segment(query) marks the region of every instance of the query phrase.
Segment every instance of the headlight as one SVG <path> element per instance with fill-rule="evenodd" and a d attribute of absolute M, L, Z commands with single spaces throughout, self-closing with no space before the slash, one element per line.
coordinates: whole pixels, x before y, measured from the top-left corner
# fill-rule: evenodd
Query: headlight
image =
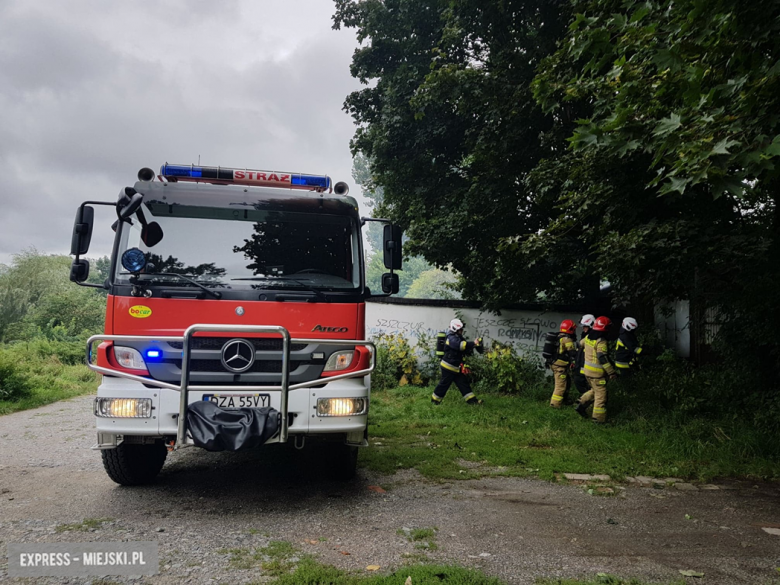
<path fill-rule="evenodd" d="M 94 404 L 94 412 L 95 416 L 107 418 L 148 418 L 152 416 L 152 400 L 149 398 L 96 398 Z"/>
<path fill-rule="evenodd" d="M 125 368 L 139 370 L 146 370 L 146 365 L 139 351 L 133 348 L 128 347 L 114 346 L 113 350 L 116 361 L 121 366 Z"/>
<path fill-rule="evenodd" d="M 346 369 L 351 365 L 354 353 L 354 349 L 349 351 L 340 351 L 332 354 L 327 361 L 323 371 L 338 371 Z"/>
<path fill-rule="evenodd" d="M 367 399 L 363 398 L 321 398 L 317 400 L 317 410 L 318 416 L 342 416 L 361 415 L 366 413 L 367 405 Z"/>

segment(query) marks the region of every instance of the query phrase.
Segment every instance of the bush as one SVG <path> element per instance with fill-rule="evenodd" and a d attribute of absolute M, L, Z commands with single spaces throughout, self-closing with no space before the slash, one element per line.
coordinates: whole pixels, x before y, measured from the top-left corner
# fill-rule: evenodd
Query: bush
<path fill-rule="evenodd" d="M 531 354 L 519 355 L 516 349 L 510 344 L 503 344 L 494 340 L 483 355 L 476 354 L 467 360 L 474 373 L 474 388 L 483 392 L 496 392 L 515 393 L 536 387 L 544 383 L 545 375 L 539 366 L 537 357 Z"/>
<path fill-rule="evenodd" d="M 0 352 L 0 400 L 15 401 L 22 399 L 29 395 L 30 391 L 30 385 L 26 374 L 15 359 L 10 355 L 4 352 Z"/>
<path fill-rule="evenodd" d="M 377 388 L 391 388 L 396 386 L 415 385 L 424 385 L 424 379 L 417 364 L 417 356 L 407 339 L 400 334 L 380 334 L 375 341 L 377 349 L 377 361 L 376 368 L 372 376 L 372 384 Z"/>

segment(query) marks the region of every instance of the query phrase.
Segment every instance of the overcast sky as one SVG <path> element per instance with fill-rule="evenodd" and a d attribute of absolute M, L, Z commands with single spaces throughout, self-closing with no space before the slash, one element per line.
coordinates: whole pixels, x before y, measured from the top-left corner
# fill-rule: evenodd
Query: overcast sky
<path fill-rule="evenodd" d="M 0 0 L 0 264 L 9 262 L 12 254 L 32 246 L 45 253 L 68 253 L 75 208 L 86 199 L 115 200 L 120 188 L 134 183 L 138 169 L 147 166 L 157 170 L 163 162 L 203 164 L 322 174 L 349 182 L 353 196 L 360 192 L 352 179 L 349 141 L 355 131 L 351 119 L 341 108 L 346 95 L 361 86 L 349 74 L 350 59 L 357 44 L 353 30 L 332 31 L 333 2 L 326 0 L 184 0 L 113 2 L 102 0 Z M 110 212 L 98 209 L 90 257 L 110 253 Z"/>

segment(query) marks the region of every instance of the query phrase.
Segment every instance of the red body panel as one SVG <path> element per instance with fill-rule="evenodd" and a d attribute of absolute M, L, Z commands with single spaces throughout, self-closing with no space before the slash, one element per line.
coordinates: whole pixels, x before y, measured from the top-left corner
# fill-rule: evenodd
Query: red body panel
<path fill-rule="evenodd" d="M 108 296 L 106 332 L 118 335 L 180 335 L 190 326 L 196 323 L 246 325 L 276 325 L 285 327 L 294 338 L 362 339 L 364 335 L 365 304 L 307 303 L 202 299 L 170 299 Z M 343 330 L 338 332 L 312 331 L 318 325 L 323 328 L 331 327 Z M 236 310 L 240 305 L 244 310 L 243 315 L 237 315 Z M 144 307 L 136 310 L 131 314 L 133 307 Z M 146 308 L 152 312 L 144 316 Z"/>
<path fill-rule="evenodd" d="M 342 339 L 363 339 L 365 332 L 365 303 L 344 304 L 211 300 L 171 299 L 108 296 L 105 333 L 119 335 L 142 335 L 179 336 L 190 326 L 196 323 L 204 323 L 246 325 L 277 325 L 285 327 L 293 338 Z M 98 348 L 97 361 L 98 365 L 138 375 L 148 375 L 145 371 L 128 370 L 119 366 L 114 360 L 110 342 L 103 342 Z M 356 357 L 350 367 L 341 371 L 324 373 L 323 377 L 333 376 L 353 370 L 368 368 L 371 356 L 365 347 L 358 347 Z M 332 328 L 340 331 L 311 331 L 317 326 L 321 329 Z M 242 315 L 237 315 L 236 309 L 240 306 L 244 311 Z M 209 333 L 211 337 L 220 333 Z M 226 332 L 224 336 L 235 336 Z"/>

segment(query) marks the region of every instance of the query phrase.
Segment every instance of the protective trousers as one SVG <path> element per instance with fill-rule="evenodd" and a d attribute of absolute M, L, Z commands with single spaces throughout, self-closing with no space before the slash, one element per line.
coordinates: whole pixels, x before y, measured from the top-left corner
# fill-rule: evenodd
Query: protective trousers
<path fill-rule="evenodd" d="M 474 396 L 469 382 L 467 376 L 458 371 L 453 371 L 440 366 L 442 378 L 435 388 L 433 394 L 432 399 L 437 402 L 441 402 L 445 396 L 452 383 L 459 389 L 464 399 L 468 400 Z"/>
<path fill-rule="evenodd" d="M 589 384 L 586 377 L 583 373 L 579 372 L 575 372 L 572 376 L 573 383 L 576 388 L 581 394 L 585 394 L 589 389 Z"/>
<path fill-rule="evenodd" d="M 555 382 L 554 391 L 551 399 L 550 406 L 556 408 L 561 408 L 562 403 L 571 383 L 571 378 L 569 374 L 569 367 L 554 364 L 550 366 Z"/>
<path fill-rule="evenodd" d="M 592 417 L 595 422 L 603 423 L 606 422 L 607 414 L 606 408 L 607 402 L 607 388 L 606 390 L 607 381 L 606 377 L 594 377 L 586 376 L 588 382 L 590 386 L 590 390 L 580 397 L 580 405 L 586 405 L 593 401 L 593 410 Z"/>

